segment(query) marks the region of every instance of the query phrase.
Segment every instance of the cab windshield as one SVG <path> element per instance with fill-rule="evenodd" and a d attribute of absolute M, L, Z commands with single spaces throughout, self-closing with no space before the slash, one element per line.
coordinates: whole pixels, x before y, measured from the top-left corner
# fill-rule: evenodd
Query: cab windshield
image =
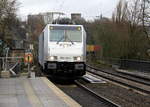
<path fill-rule="evenodd" d="M 54 27 L 50 27 L 50 41 L 55 42 L 82 42 L 82 36 L 81 27 L 76 27 L 62 26 L 56 26 Z"/>

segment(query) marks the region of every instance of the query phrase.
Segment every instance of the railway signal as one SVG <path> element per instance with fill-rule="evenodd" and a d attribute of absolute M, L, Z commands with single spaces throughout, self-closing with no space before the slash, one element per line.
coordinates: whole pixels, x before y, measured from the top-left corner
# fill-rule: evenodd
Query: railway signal
<path fill-rule="evenodd" d="M 25 53 L 24 62 L 27 63 L 32 63 L 33 61 L 33 57 L 32 53 Z"/>
<path fill-rule="evenodd" d="M 29 77 L 28 75 L 29 78 L 31 74 L 30 68 L 30 65 L 33 61 L 33 55 L 30 51 L 29 53 L 25 53 L 24 62 L 28 64 L 28 73 Z"/>

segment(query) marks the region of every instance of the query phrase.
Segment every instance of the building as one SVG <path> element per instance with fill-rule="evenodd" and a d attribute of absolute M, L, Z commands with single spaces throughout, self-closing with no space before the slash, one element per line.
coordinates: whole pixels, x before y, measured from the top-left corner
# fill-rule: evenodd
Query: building
<path fill-rule="evenodd" d="M 44 21 L 45 24 L 52 24 L 53 20 L 55 19 L 55 15 L 59 16 L 58 17 L 58 18 L 62 15 L 64 15 L 64 13 L 60 12 L 49 12 L 45 13 L 42 13 L 42 14 Z"/>
<path fill-rule="evenodd" d="M 30 20 L 35 20 L 35 19 L 44 21 L 44 24 L 52 24 L 52 23 L 54 19 L 56 14 L 59 18 L 62 14 L 63 15 L 65 14 L 61 12 L 44 12 L 46 13 L 42 13 L 33 15 L 28 15 L 28 23 L 33 22 Z"/>
<path fill-rule="evenodd" d="M 74 22 L 76 20 L 80 20 L 81 18 L 81 13 L 73 13 L 71 14 L 71 18 Z"/>

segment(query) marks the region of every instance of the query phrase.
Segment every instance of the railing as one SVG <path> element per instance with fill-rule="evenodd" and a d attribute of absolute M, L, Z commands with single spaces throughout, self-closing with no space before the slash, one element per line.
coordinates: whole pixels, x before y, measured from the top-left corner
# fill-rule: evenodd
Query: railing
<path fill-rule="evenodd" d="M 125 68 L 133 69 L 141 71 L 146 71 L 150 72 L 150 61 L 146 61 L 136 60 L 132 60 L 122 59 L 124 60 L 120 60 L 120 68 L 126 69 Z"/>
<path fill-rule="evenodd" d="M 23 59 L 25 58 L 21 57 L 0 57 L 0 71 L 10 71 L 13 75 L 17 75 L 15 74 L 21 71 L 21 66 L 23 62 Z"/>
<path fill-rule="evenodd" d="M 105 64 L 111 65 L 112 67 L 116 67 L 116 66 L 122 69 L 131 69 L 141 71 L 146 71 L 150 72 L 150 61 L 140 60 L 130 59 L 126 59 L 112 58 L 103 58 L 105 59 L 100 59 L 99 62 L 103 62 Z"/>

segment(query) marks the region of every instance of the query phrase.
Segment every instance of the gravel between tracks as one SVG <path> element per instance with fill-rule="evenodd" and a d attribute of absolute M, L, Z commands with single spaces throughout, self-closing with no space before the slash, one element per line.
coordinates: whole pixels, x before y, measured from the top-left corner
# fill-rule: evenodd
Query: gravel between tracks
<path fill-rule="evenodd" d="M 57 85 L 58 87 L 68 95 L 71 97 L 84 107 L 109 107 L 107 105 L 101 102 L 95 97 L 94 97 L 91 95 L 87 93 L 87 92 L 75 85 Z"/>
<path fill-rule="evenodd" d="M 150 107 L 150 94 L 149 96 L 145 96 L 132 91 L 133 90 L 128 90 L 119 86 L 114 85 L 109 83 L 103 84 L 94 84 L 86 83 L 82 81 L 85 85 L 86 86 L 92 90 L 107 98 L 116 103 L 122 106 L 123 107 Z"/>

